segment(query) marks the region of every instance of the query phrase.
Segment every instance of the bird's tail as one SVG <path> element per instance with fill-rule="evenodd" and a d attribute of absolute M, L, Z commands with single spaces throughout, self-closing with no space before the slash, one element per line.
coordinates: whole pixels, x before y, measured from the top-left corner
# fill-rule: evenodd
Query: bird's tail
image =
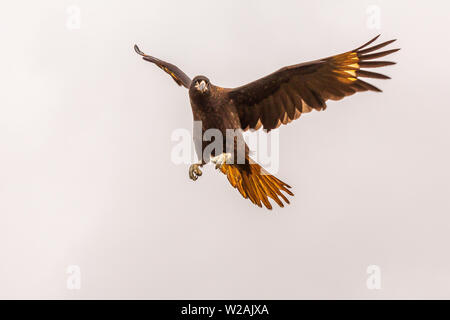
<path fill-rule="evenodd" d="M 262 208 L 261 201 L 267 209 L 272 209 L 272 206 L 268 198 L 272 198 L 280 207 L 284 207 L 283 201 L 279 198 L 282 198 L 288 205 L 290 202 L 282 192 L 282 191 L 292 196 L 295 195 L 287 188 L 291 188 L 289 185 L 270 174 L 256 162 L 249 157 L 247 157 L 247 164 L 223 164 L 220 169 L 227 177 L 231 185 L 239 191 L 244 198 L 248 199 L 258 206 Z"/>

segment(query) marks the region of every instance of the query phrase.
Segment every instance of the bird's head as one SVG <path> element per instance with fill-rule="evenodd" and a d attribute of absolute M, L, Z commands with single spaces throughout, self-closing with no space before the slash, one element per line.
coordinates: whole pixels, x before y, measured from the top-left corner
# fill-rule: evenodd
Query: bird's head
<path fill-rule="evenodd" d="M 194 78 L 192 82 L 192 86 L 196 89 L 195 90 L 203 94 L 209 92 L 211 84 L 208 78 L 204 76 L 198 76 Z"/>

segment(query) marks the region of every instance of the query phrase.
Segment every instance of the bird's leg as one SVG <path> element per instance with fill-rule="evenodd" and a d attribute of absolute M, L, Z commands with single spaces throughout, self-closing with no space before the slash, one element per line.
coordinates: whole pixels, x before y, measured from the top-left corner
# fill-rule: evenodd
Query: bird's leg
<path fill-rule="evenodd" d="M 217 169 L 221 167 L 222 167 L 222 165 L 226 163 L 231 157 L 232 156 L 231 153 L 223 153 L 217 156 L 213 157 L 210 158 L 211 162 L 212 162 L 215 164 L 215 168 Z"/>
<path fill-rule="evenodd" d="M 196 163 L 191 165 L 189 168 L 189 177 L 194 181 L 198 179 L 198 177 L 202 175 L 202 171 L 200 169 L 203 165 L 201 162 L 200 163 Z"/>

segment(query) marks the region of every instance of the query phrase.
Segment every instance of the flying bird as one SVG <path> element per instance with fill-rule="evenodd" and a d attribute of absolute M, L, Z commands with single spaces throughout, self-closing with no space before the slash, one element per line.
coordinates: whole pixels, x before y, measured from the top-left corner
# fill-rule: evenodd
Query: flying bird
<path fill-rule="evenodd" d="M 401 49 L 379 51 L 396 40 L 390 40 L 377 45 L 372 45 L 380 35 L 352 51 L 317 60 L 285 67 L 260 79 L 236 88 L 225 88 L 213 85 L 207 77 L 200 75 L 191 79 L 175 65 L 145 54 L 135 44 L 134 49 L 145 60 L 153 63 L 170 75 L 177 84 L 188 89 L 194 121 L 202 121 L 202 134 L 209 129 L 216 129 L 223 133 L 223 143 L 228 147 L 220 152 L 214 151 L 209 155 L 203 156 L 207 143 L 200 137 L 194 137 L 196 153 L 202 160 L 189 166 L 189 177 L 195 181 L 202 174 L 201 167 L 209 162 L 213 162 L 220 171 L 226 175 L 231 185 L 239 191 L 242 196 L 260 207 L 272 208 L 269 198 L 276 202 L 280 207 L 289 202 L 287 195 L 294 196 L 289 185 L 269 173 L 251 158 L 248 146 L 244 143 L 243 161 L 237 161 L 237 139 L 242 138 L 242 133 L 230 138 L 226 134 L 227 129 L 240 131 L 264 129 L 268 131 L 296 120 L 303 114 L 314 110 L 321 111 L 326 109 L 326 100 L 339 100 L 356 92 L 369 91 L 382 92 L 378 88 L 361 78 L 391 79 L 387 76 L 364 69 L 383 67 L 395 64 L 395 62 L 375 60 L 395 52 Z"/>

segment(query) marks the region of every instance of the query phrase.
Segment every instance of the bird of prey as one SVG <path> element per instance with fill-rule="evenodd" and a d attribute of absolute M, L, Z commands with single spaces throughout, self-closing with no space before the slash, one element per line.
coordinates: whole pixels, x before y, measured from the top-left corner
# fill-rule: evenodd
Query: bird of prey
<path fill-rule="evenodd" d="M 389 79 L 388 76 L 366 70 L 395 64 L 395 62 L 375 60 L 400 50 L 398 49 L 379 51 L 396 40 L 390 40 L 377 45 L 372 45 L 379 35 L 356 49 L 340 54 L 309 62 L 284 67 L 260 79 L 236 88 L 223 88 L 212 84 L 207 77 L 200 75 L 191 79 L 175 65 L 145 54 L 135 44 L 134 49 L 145 60 L 153 63 L 170 75 L 177 84 L 188 89 L 194 120 L 202 122 L 202 132 L 212 129 L 216 129 L 223 133 L 223 143 L 228 146 L 230 142 L 225 130 L 256 130 L 262 128 L 268 131 L 287 124 L 312 110 L 326 110 L 326 100 L 339 100 L 356 92 L 367 91 L 381 92 L 382 91 L 361 78 Z M 189 177 L 195 181 L 202 174 L 201 167 L 210 161 L 216 164 L 216 168 L 226 175 L 231 185 L 238 190 L 243 197 L 248 199 L 258 206 L 273 209 L 269 197 L 280 206 L 284 206 L 283 201 L 289 204 L 286 195 L 293 196 L 289 185 L 267 172 L 249 156 L 249 148 L 245 144 L 243 161 L 236 161 L 237 140 L 234 136 L 230 147 L 220 153 L 215 151 L 208 155 L 204 155 L 206 144 L 202 138 L 194 137 L 195 149 L 201 162 L 192 164 L 189 169 Z M 243 137 L 238 134 L 237 138 Z"/>

